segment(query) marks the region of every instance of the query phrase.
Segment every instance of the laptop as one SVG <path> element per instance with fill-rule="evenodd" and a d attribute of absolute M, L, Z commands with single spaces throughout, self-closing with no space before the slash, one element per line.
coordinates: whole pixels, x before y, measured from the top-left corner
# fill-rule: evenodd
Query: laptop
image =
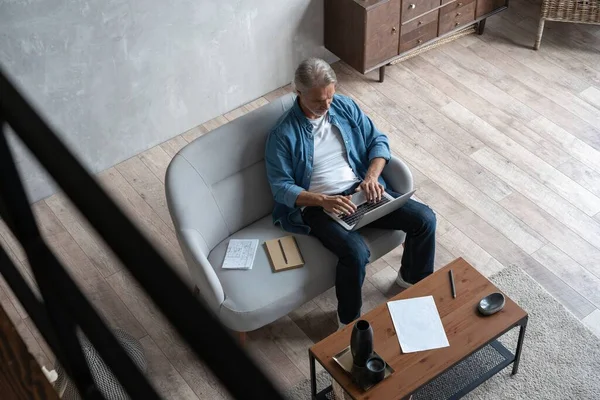
<path fill-rule="evenodd" d="M 338 215 L 325 211 L 331 218 L 347 230 L 351 231 L 355 231 L 388 214 L 396 210 L 405 204 L 408 200 L 416 191 L 413 190 L 396 198 L 385 192 L 379 202 L 369 203 L 364 192 L 362 191 L 354 193 L 351 200 L 357 207 L 357 211 L 349 216 L 344 214 Z"/>

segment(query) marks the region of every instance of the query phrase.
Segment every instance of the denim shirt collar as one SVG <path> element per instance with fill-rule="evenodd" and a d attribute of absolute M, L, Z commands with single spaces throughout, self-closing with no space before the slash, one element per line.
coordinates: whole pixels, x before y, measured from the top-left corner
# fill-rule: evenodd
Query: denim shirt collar
<path fill-rule="evenodd" d="M 297 96 L 292 110 L 294 114 L 297 118 L 301 125 L 310 132 L 312 132 L 312 126 L 309 120 L 304 113 L 300 105 L 300 98 L 301 97 Z M 333 125 L 336 120 L 336 112 L 331 106 L 328 111 L 329 120 Z"/>

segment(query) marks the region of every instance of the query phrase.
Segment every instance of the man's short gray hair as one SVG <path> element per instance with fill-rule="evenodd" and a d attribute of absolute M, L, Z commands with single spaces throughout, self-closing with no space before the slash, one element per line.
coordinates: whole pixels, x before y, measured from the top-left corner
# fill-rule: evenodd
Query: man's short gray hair
<path fill-rule="evenodd" d="M 336 84 L 337 80 L 335 72 L 327 62 L 318 58 L 308 58 L 300 63 L 296 70 L 293 85 L 294 91 L 301 92 L 309 90 L 315 87 L 324 87 L 332 84 Z"/>

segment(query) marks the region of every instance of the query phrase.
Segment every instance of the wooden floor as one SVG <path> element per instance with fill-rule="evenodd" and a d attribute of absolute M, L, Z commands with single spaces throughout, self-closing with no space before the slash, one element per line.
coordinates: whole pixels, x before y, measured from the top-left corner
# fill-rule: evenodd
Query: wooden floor
<path fill-rule="evenodd" d="M 540 52 L 529 50 L 534 41 L 539 5 L 522 0 L 512 0 L 509 10 L 489 20 L 484 36 L 469 36 L 387 69 L 386 82 L 377 84 L 375 73 L 363 78 L 339 62 L 334 66 L 340 80 L 339 91 L 356 99 L 379 127 L 389 134 L 394 152 L 409 163 L 415 177 L 418 198 L 438 212 L 436 267 L 462 256 L 488 276 L 513 263 L 521 267 L 600 336 L 600 27 L 568 24 L 548 23 Z M 194 358 L 120 265 L 62 195 L 55 195 L 33 206 L 46 239 L 111 325 L 121 327 L 141 341 L 149 361 L 149 374 L 166 399 L 221 399 L 227 396 L 206 368 Z M 104 186 L 183 274 L 187 274 L 166 205 L 163 182 L 166 169 L 172 156 L 191 140 L 289 91 L 284 87 L 187 132 L 99 174 Z M 249 335 L 248 350 L 282 388 L 291 387 L 309 376 L 307 348 L 336 329 L 335 297 L 332 289 L 283 318 Z M 399 291 L 393 283 L 402 253 L 401 247 L 369 266 L 364 289 L 365 312 Z M 51 365 L 54 358 L 28 317 L 2 281 L 0 301 L 37 359 L 44 365 Z M 11 255 L 28 275 L 27 259 L 4 225 L 0 225 L 0 244 L 11 251 Z"/>

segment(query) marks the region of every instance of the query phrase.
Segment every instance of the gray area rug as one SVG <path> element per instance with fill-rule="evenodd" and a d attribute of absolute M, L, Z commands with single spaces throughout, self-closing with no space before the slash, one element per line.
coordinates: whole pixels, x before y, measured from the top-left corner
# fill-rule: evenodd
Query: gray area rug
<path fill-rule="evenodd" d="M 580 399 L 600 399 L 600 342 L 588 329 L 522 270 L 516 266 L 510 266 L 490 279 L 530 314 L 518 375 L 510 376 L 512 364 L 463 398 L 470 399 L 541 399 L 545 400 Z M 289 400 L 310 399 L 310 382 L 306 380 L 289 390 L 286 395 Z M 500 340 L 508 349 L 514 352 L 516 345 L 518 329 L 515 329 Z M 330 384 L 331 380 L 327 373 L 323 372 L 318 375 L 318 385 L 320 389 Z"/>

